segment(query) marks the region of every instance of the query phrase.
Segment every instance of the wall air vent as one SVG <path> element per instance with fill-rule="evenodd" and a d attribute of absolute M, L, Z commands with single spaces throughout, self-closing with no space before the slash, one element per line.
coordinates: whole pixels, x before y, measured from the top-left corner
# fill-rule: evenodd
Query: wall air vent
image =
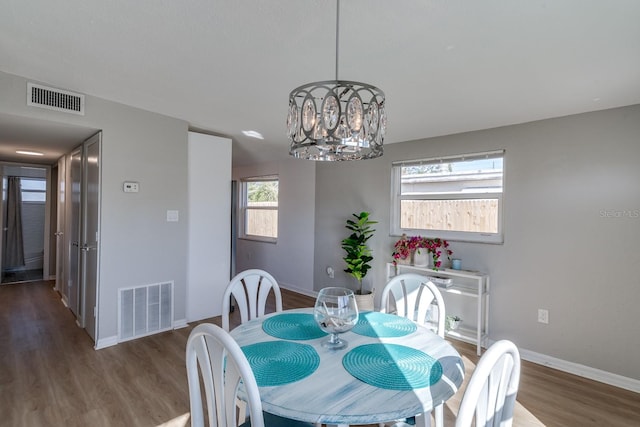
<path fill-rule="evenodd" d="M 37 107 L 80 115 L 84 115 L 84 95 L 31 83 L 27 83 L 27 105 Z"/>
<path fill-rule="evenodd" d="M 118 318 L 118 340 L 121 342 L 173 329 L 173 299 L 174 281 L 161 283 L 119 289 Z"/>

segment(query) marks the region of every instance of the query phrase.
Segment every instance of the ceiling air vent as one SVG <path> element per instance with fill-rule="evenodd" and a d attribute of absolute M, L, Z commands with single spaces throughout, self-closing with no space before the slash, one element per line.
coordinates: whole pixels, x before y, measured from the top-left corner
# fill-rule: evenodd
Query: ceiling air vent
<path fill-rule="evenodd" d="M 31 83 L 27 83 L 27 105 L 80 115 L 84 115 L 84 95 Z"/>

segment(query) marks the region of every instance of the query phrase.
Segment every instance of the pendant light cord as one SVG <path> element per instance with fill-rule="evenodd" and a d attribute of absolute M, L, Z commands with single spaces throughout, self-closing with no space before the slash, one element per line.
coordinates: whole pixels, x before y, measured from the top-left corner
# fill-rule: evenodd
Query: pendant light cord
<path fill-rule="evenodd" d="M 335 69 L 335 79 L 337 82 L 338 78 L 338 60 L 339 54 L 338 56 L 339 50 L 339 24 L 340 0 L 337 0 L 336 13 L 336 48 Z"/>

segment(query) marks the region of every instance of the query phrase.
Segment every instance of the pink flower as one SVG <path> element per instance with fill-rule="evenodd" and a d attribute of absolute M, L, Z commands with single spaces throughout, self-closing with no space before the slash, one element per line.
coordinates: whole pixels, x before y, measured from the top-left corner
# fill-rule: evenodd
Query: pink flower
<path fill-rule="evenodd" d="M 449 248 L 448 250 L 449 244 L 446 240 L 438 238 L 429 238 L 418 236 L 413 236 L 409 237 L 404 233 L 399 240 L 394 245 L 394 250 L 392 254 L 394 266 L 397 264 L 397 260 L 401 259 L 404 260 L 410 257 L 412 252 L 419 251 L 422 249 L 426 249 L 427 253 L 431 253 L 434 261 L 434 269 L 438 269 L 442 264 L 440 257 L 445 253 L 449 259 L 453 253 Z"/>

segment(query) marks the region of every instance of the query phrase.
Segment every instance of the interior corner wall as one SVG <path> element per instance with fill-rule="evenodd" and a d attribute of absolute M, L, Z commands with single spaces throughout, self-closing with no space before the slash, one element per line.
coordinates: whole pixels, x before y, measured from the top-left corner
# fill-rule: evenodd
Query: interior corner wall
<path fill-rule="evenodd" d="M 313 241 L 314 237 L 316 162 L 290 158 L 282 161 L 233 168 L 233 179 L 239 181 L 243 178 L 257 176 L 278 175 L 279 179 L 278 239 L 276 244 L 242 239 L 238 239 L 236 249 L 236 273 L 251 268 L 264 269 L 273 275 L 281 287 L 297 291 L 304 294 L 313 295 L 314 249 Z"/>
<path fill-rule="evenodd" d="M 345 237 L 344 221 L 353 212 L 370 211 L 372 219 L 379 221 L 371 244 L 374 258 L 373 267 L 365 281 L 380 292 L 385 283 L 385 263 L 390 261 L 396 236 L 390 236 L 390 191 L 392 161 L 443 156 L 505 149 L 504 245 L 451 242 L 455 257 L 462 259 L 465 268 L 487 271 L 491 277 L 490 316 L 490 336 L 491 340 L 510 339 L 523 349 L 640 381 L 640 349 L 637 338 L 637 304 L 640 299 L 640 289 L 636 266 L 640 264 L 640 169 L 637 164 L 640 157 L 640 105 L 631 106 L 480 131 L 387 145 L 383 158 L 358 162 L 319 163 L 317 167 L 314 285 L 316 289 L 329 284 L 354 284 L 344 273 L 340 240 Z M 549 309 L 549 324 L 537 323 L 537 308 Z M 323 270 L 328 264 L 334 267 L 336 278 L 329 282 Z"/>
<path fill-rule="evenodd" d="M 231 139 L 193 132 L 189 132 L 188 139 L 189 235 L 186 320 L 190 322 L 221 315 L 222 297 L 229 282 L 231 233 L 230 228 L 231 196 L 231 160 L 232 146 Z"/>
<path fill-rule="evenodd" d="M 32 118 L 98 130 L 102 130 L 101 230 L 97 332 L 97 341 L 111 339 L 117 335 L 117 289 L 174 280 L 174 319 L 185 319 L 187 263 L 186 255 L 187 251 L 187 122 L 91 96 L 85 98 L 86 114 L 81 116 L 26 106 L 26 78 L 0 72 L 0 113 Z M 137 181 L 140 185 L 139 193 L 123 193 L 123 181 Z M 179 211 L 179 222 L 167 222 L 167 210 Z M 51 82 L 35 82 L 51 86 Z"/>

